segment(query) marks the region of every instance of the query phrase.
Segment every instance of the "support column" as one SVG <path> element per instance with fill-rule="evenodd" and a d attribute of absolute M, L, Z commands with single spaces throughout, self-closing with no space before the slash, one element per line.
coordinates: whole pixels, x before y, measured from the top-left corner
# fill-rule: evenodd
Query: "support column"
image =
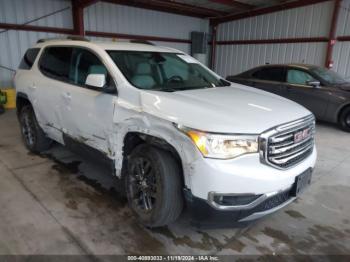
<path fill-rule="evenodd" d="M 330 69 L 331 68 L 333 67 L 333 59 L 332 61 L 333 53 L 333 48 L 336 43 L 336 35 L 337 25 L 339 14 L 341 4 L 341 0 L 334 0 L 334 6 L 330 29 L 328 42 L 327 47 L 326 59 L 325 66 Z"/>
<path fill-rule="evenodd" d="M 73 23 L 74 29 L 73 29 L 75 34 L 80 36 L 84 36 L 85 33 L 84 28 L 84 7 L 79 4 L 81 2 L 72 0 L 72 11 Z"/>
<path fill-rule="evenodd" d="M 217 34 L 217 25 L 215 24 L 213 25 L 212 26 L 212 35 L 211 48 L 211 52 L 210 67 L 213 71 L 214 70 L 215 64 L 216 54 L 216 50 Z"/>

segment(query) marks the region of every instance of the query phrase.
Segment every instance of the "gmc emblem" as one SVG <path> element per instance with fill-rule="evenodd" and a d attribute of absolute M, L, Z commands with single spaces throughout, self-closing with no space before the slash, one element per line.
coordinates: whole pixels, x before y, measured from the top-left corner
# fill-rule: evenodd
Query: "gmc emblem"
<path fill-rule="evenodd" d="M 311 129 L 310 128 L 306 128 L 308 129 L 305 129 L 295 133 L 294 136 L 294 143 L 298 143 L 310 137 L 311 133 Z"/>

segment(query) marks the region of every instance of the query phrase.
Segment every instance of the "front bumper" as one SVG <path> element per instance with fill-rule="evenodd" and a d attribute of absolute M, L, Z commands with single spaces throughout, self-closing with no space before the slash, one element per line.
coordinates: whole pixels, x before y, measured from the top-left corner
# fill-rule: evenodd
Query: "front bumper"
<path fill-rule="evenodd" d="M 198 227 L 217 226 L 238 226 L 236 227 L 244 226 L 255 220 L 272 213 L 284 207 L 296 199 L 295 188 L 295 185 L 279 192 L 274 192 L 270 194 L 266 194 L 264 199 L 250 206 L 246 206 L 240 209 L 238 206 L 233 209 L 229 209 L 215 208 L 209 201 L 193 196 L 190 190 L 185 190 L 185 200 L 191 214 L 192 224 Z"/>
<path fill-rule="evenodd" d="M 268 194 L 272 192 L 280 191 L 291 187 L 295 181 L 295 177 L 299 175 L 309 168 L 314 168 L 317 156 L 316 146 L 311 155 L 294 167 L 289 169 L 283 170 L 278 169 L 260 162 L 260 158 L 258 154 L 252 154 L 243 156 L 236 159 L 228 160 L 222 160 L 199 158 L 189 166 L 187 176 L 190 177 L 190 184 L 186 186 L 190 189 L 192 194 L 197 197 L 207 201 L 209 192 L 213 192 L 227 194 L 233 193 L 238 194 L 251 194 L 255 195 L 264 194 Z"/>
<path fill-rule="evenodd" d="M 185 191 L 185 197 L 192 219 L 193 224 L 197 226 L 241 226 L 269 214 L 274 212 L 292 202 L 296 197 L 296 177 L 308 171 L 312 172 L 316 162 L 317 154 L 315 147 L 312 154 L 293 168 L 285 170 L 280 170 L 261 163 L 258 157 L 254 155 L 248 155 L 237 159 L 225 161 L 206 159 L 199 160 L 193 163 L 192 167 L 191 188 Z M 213 197 L 222 195 L 225 196 L 256 196 L 255 200 L 235 205 L 216 205 Z"/>

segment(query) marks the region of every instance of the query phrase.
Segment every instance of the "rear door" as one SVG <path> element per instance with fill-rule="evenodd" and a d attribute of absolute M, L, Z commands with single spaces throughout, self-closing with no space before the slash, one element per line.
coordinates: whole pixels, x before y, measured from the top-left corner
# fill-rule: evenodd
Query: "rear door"
<path fill-rule="evenodd" d="M 327 87 L 323 86 L 315 87 L 308 85 L 308 81 L 318 81 L 311 74 L 304 70 L 297 68 L 290 68 L 287 72 L 286 86 L 287 88 L 287 98 L 288 98 L 302 105 L 308 109 L 315 114 L 317 118 L 321 118 L 325 115 L 327 108 L 329 100 L 329 96 L 327 94 L 329 91 Z"/>
<path fill-rule="evenodd" d="M 269 92 L 282 96 L 286 96 L 286 89 L 284 85 L 284 84 L 286 77 L 285 68 L 283 67 L 265 67 L 259 69 L 252 73 L 252 79 L 251 77 L 253 87 Z"/>
<path fill-rule="evenodd" d="M 43 51 L 38 63 L 38 70 L 41 72 L 31 84 L 33 92 L 35 92 L 36 108 L 36 112 L 39 117 L 41 126 L 52 138 L 62 143 L 62 131 L 63 127 L 62 118 L 63 102 L 62 93 L 64 89 L 64 86 L 68 85 L 69 79 L 69 67 L 72 55 L 72 47 L 62 47 L 48 46 Z"/>

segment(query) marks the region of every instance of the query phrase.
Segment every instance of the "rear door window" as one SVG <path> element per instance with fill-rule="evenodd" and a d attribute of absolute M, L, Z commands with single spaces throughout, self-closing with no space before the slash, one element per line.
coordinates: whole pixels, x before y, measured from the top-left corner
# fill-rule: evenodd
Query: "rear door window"
<path fill-rule="evenodd" d="M 19 69 L 30 70 L 32 67 L 38 54 L 40 50 L 40 48 L 30 48 L 32 49 L 28 49 L 25 54 L 20 63 L 19 68 Z"/>
<path fill-rule="evenodd" d="M 279 82 L 285 82 L 285 72 L 284 68 L 280 67 L 274 67 L 276 68 L 271 67 L 273 68 L 264 68 L 257 71 L 252 74 L 253 77 L 260 80 L 274 81 Z"/>
<path fill-rule="evenodd" d="M 39 67 L 42 73 L 49 77 L 59 80 L 67 82 L 69 81 L 70 65 L 72 57 L 73 47 L 46 47 L 40 61 Z"/>

